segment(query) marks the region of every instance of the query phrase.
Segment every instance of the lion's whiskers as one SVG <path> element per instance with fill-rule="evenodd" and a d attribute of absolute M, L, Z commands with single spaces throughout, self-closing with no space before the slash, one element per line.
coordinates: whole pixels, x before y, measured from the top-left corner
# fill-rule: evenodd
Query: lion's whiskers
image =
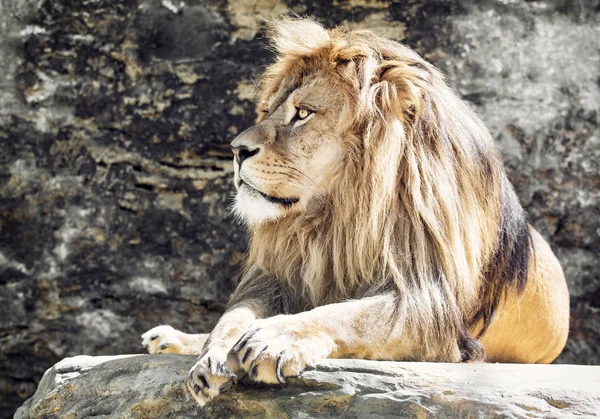
<path fill-rule="evenodd" d="M 293 171 L 289 176 L 294 176 L 297 181 L 298 186 L 303 186 L 296 175 L 301 175 L 311 183 L 317 189 L 317 193 L 313 196 L 320 202 L 329 208 L 331 206 L 331 202 L 328 198 L 326 191 L 315 182 L 312 178 L 296 168 L 291 166 L 284 166 Z"/>

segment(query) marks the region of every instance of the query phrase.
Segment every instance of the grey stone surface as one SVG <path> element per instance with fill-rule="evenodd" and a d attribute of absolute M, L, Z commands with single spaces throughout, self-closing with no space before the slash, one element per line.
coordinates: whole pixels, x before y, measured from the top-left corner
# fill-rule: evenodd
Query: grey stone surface
<path fill-rule="evenodd" d="M 325 417 L 367 418 L 399 417 L 406 418 L 506 417 L 515 418 L 548 418 L 593 417 L 600 411 L 600 366 L 487 364 L 410 363 L 352 360 L 326 360 L 309 369 L 283 386 L 265 386 L 242 383 L 202 408 L 197 407 L 187 394 L 184 381 L 187 372 L 194 361 L 194 356 L 164 355 L 145 355 L 130 357 L 81 357 L 67 358 L 46 372 L 35 395 L 16 412 L 15 419 L 54 417 L 76 419 L 88 417 L 153 418 L 176 417 L 225 417 L 240 418 L 257 417 L 290 418 Z"/>
<path fill-rule="evenodd" d="M 106 355 L 139 351 L 139 334 L 164 322 L 187 332 L 209 332 L 224 308 L 245 247 L 244 229 L 232 219 L 227 209 L 232 191 L 229 141 L 253 121 L 254 81 L 272 57 L 261 34 L 260 20 L 289 10 L 308 15 L 330 26 L 340 24 L 370 28 L 410 45 L 445 72 L 449 82 L 486 120 L 502 151 L 511 178 L 533 224 L 552 245 L 566 272 L 572 298 L 571 337 L 559 362 L 600 364 L 600 143 L 599 120 L 600 82 L 600 4 L 597 0 L 495 1 L 455 0 L 386 2 L 373 0 L 323 1 L 242 0 L 126 1 L 1 0 L 0 5 L 0 323 L 0 417 L 8 417 L 33 392 L 44 371 L 60 359 L 77 354 Z"/>

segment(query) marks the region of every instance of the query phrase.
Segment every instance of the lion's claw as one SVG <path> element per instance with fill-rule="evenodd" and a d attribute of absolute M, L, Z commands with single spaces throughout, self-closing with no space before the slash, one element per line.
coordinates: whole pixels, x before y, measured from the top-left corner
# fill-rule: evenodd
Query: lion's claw
<path fill-rule="evenodd" d="M 281 353 L 277 358 L 276 369 L 276 374 L 279 381 L 281 385 L 285 384 L 285 378 L 283 374 Z"/>
<path fill-rule="evenodd" d="M 225 351 L 218 350 L 209 351 L 197 361 L 197 362 L 190 370 L 186 381 L 187 387 L 193 397 L 200 406 L 203 406 L 219 394 L 229 389 L 237 380 L 237 375 L 227 364 L 227 356 Z"/>

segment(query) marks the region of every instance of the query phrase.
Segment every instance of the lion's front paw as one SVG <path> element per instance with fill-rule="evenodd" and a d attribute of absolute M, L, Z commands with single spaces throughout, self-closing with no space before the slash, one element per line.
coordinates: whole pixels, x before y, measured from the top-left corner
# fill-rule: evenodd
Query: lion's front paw
<path fill-rule="evenodd" d="M 246 372 L 252 380 L 267 383 L 285 383 L 285 377 L 296 376 L 302 372 L 306 366 L 326 357 L 332 353 L 335 344 L 332 339 L 317 329 L 294 321 L 294 316 L 277 316 L 272 318 L 257 320 L 235 345 L 230 352 L 229 357 L 238 361 L 242 370 Z"/>
<path fill-rule="evenodd" d="M 226 350 L 216 349 L 209 351 L 199 359 L 189 372 L 186 383 L 189 391 L 199 405 L 203 406 L 209 401 L 221 393 L 225 392 L 237 379 L 236 375 L 227 363 L 227 354 Z"/>
<path fill-rule="evenodd" d="M 142 335 L 142 345 L 147 349 L 150 354 L 173 353 L 183 353 L 183 344 L 181 340 L 182 332 L 179 331 L 168 325 L 161 325 L 151 329 Z"/>

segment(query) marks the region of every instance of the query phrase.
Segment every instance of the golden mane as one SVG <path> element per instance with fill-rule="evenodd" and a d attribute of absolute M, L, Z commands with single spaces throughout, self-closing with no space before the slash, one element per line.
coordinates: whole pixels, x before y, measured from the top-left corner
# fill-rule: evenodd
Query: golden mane
<path fill-rule="evenodd" d="M 529 254 L 529 234 L 524 214 L 505 174 L 502 162 L 486 127 L 473 111 L 447 86 L 441 73 L 409 48 L 366 31 L 351 31 L 341 28 L 328 31 L 309 19 L 274 21 L 269 32 L 277 58 L 262 77 L 260 99 L 284 98 L 310 74 L 320 72 L 327 75 L 332 91 L 342 92 L 346 99 L 337 130 L 345 132 L 344 147 L 349 150 L 342 169 L 329 182 L 334 185 L 324 203 L 302 214 L 294 215 L 260 225 L 251 232 L 248 257 L 241 282 L 230 302 L 231 307 L 256 292 L 268 295 L 278 304 L 278 312 L 293 313 L 321 305 L 393 291 L 397 297 L 398 316 L 407 324 L 417 329 L 427 351 L 442 353 L 444 344 L 449 352 L 453 342 L 460 342 L 464 359 L 482 357 L 481 348 L 466 331 L 480 321 L 479 331 L 484 332 L 507 287 L 523 288 L 527 277 Z M 283 281 L 287 291 L 268 284 Z"/>

